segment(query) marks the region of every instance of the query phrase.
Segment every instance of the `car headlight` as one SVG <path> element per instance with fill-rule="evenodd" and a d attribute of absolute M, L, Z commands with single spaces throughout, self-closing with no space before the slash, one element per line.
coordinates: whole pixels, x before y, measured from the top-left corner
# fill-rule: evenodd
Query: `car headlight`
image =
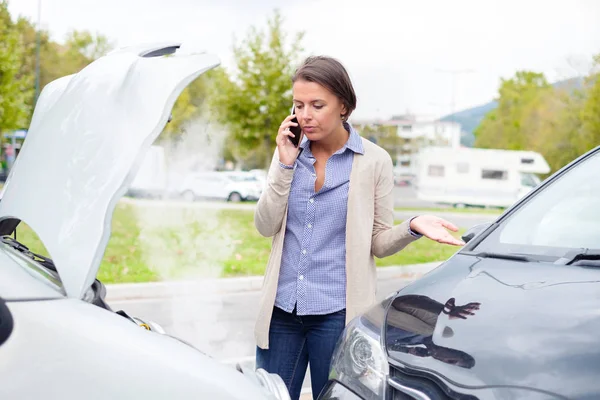
<path fill-rule="evenodd" d="M 335 380 L 352 390 L 366 400 L 384 398 L 386 387 L 386 380 L 389 373 L 389 367 L 381 340 L 381 334 L 385 319 L 385 313 L 392 299 L 392 297 L 372 308 L 364 314 L 351 321 L 346 328 L 336 347 L 332 360 L 330 375 L 330 380 Z"/>
<path fill-rule="evenodd" d="M 166 335 L 166 331 L 162 326 L 155 322 L 150 320 L 142 320 L 141 318 L 129 316 L 125 311 L 121 310 L 114 313 L 120 315 L 133 322 L 137 325 L 149 331 L 155 332 L 162 335 Z"/>
<path fill-rule="evenodd" d="M 270 373 L 265 370 L 260 368 L 255 370 L 245 367 L 238 363 L 236 365 L 236 369 L 258 385 L 260 386 L 277 400 L 290 400 L 290 396 L 287 388 L 283 380 L 279 375 Z"/>
<path fill-rule="evenodd" d="M 131 317 L 136 324 L 145 329 L 149 331 L 152 331 L 160 334 L 165 335 L 166 333 L 165 329 L 162 326 L 155 322 L 150 320 L 143 320 L 137 317 Z"/>

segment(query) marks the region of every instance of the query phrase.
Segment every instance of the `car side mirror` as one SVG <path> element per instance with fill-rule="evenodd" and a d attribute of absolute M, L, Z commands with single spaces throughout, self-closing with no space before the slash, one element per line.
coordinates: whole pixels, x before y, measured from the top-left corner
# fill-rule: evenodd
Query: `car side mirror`
<path fill-rule="evenodd" d="M 492 225 L 491 223 L 485 223 L 483 224 L 479 224 L 474 226 L 467 230 L 467 232 L 462 236 L 462 240 L 466 243 L 470 241 L 475 237 L 484 231 Z"/>

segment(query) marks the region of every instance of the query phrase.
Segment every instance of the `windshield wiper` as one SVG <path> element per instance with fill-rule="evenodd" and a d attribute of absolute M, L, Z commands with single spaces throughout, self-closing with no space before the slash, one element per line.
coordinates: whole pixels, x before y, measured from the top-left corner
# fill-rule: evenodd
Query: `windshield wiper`
<path fill-rule="evenodd" d="M 474 252 L 470 253 L 470 255 L 483 258 L 489 258 L 509 260 L 514 261 L 531 262 L 535 262 L 539 261 L 525 255 L 513 254 L 501 253 L 487 252 Z"/>
<path fill-rule="evenodd" d="M 9 236 L 0 236 L 0 242 L 5 244 L 24 255 L 37 262 L 49 269 L 56 272 L 56 268 L 52 260 L 48 258 L 33 252 L 26 246 Z"/>
<path fill-rule="evenodd" d="M 587 266 L 595 266 L 600 267 L 600 250 L 591 249 L 587 248 L 582 248 L 569 251 L 559 259 L 555 261 L 555 264 L 562 265 Z"/>

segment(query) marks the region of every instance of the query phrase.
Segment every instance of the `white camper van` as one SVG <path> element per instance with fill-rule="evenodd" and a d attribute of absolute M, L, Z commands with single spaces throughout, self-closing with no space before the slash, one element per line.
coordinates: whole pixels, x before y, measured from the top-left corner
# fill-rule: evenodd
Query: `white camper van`
<path fill-rule="evenodd" d="M 550 168 L 543 156 L 537 152 L 488 149 L 460 148 L 448 148 L 430 147 L 420 151 L 417 158 L 417 175 L 416 188 L 418 198 L 424 201 L 453 205 L 457 207 L 473 206 L 494 207 L 509 207 L 541 182 L 537 174 L 546 174 L 550 172 Z"/>

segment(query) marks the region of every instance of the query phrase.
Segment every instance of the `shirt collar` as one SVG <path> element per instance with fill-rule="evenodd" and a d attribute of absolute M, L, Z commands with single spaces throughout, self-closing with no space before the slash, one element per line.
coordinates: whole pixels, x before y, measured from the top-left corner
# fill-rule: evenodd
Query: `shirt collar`
<path fill-rule="evenodd" d="M 364 148 L 361 136 L 358 133 L 348 122 L 344 122 L 344 126 L 349 133 L 350 133 L 348 141 L 346 146 L 355 153 L 359 154 L 364 155 Z"/>
<path fill-rule="evenodd" d="M 348 140 L 344 146 L 340 151 L 343 152 L 347 148 L 354 152 L 359 154 L 364 155 L 364 147 L 362 141 L 362 139 L 358 133 L 347 121 L 343 123 L 345 129 L 349 132 L 349 136 Z M 310 142 L 305 136 L 301 142 L 300 147 L 310 155 Z"/>

